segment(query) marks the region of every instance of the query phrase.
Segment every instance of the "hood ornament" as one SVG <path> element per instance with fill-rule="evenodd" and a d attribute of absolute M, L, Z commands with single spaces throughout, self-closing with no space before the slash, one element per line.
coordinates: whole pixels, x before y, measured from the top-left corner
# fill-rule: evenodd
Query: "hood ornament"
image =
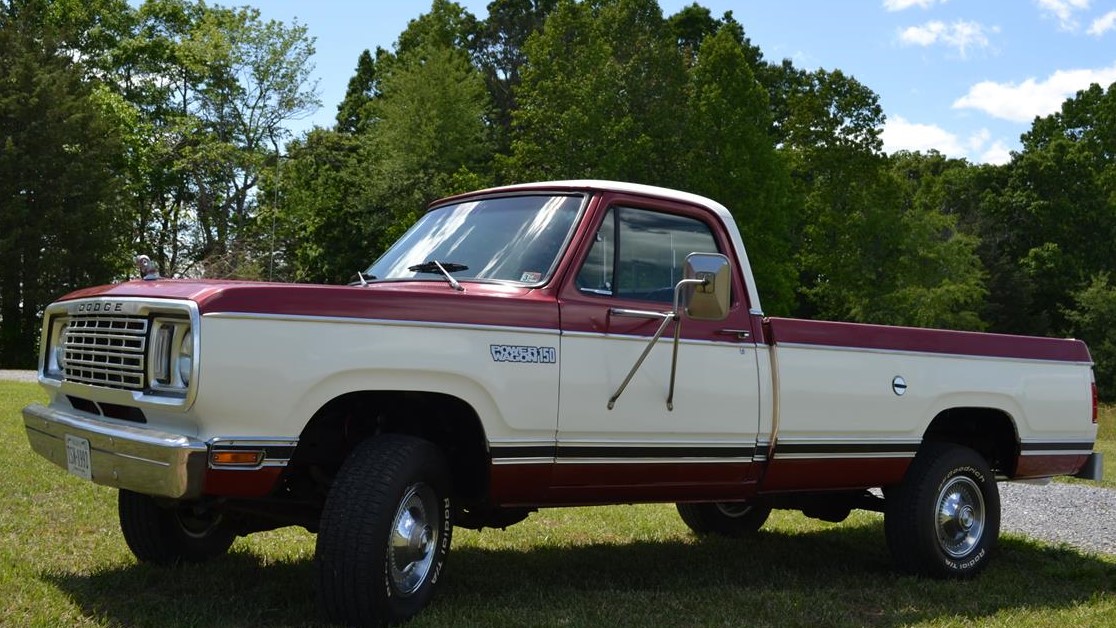
<path fill-rule="evenodd" d="M 156 264 L 146 255 L 137 255 L 134 259 L 135 266 L 143 280 L 156 280 L 160 278 Z"/>

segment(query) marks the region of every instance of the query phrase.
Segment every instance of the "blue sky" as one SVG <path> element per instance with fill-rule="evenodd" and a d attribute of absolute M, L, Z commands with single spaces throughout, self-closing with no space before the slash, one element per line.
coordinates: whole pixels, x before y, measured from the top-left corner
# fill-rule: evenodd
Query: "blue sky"
<path fill-rule="evenodd" d="M 1065 99 L 1094 82 L 1107 86 L 1116 82 L 1116 0 L 726 0 L 699 1 L 718 17 L 729 9 L 770 62 L 790 58 L 799 69 L 841 69 L 876 92 L 888 120 L 882 132 L 886 151 L 936 149 L 949 156 L 964 158 L 977 163 L 1005 163 L 1020 146 L 1019 136 L 1028 130 L 1034 117 L 1056 112 Z M 296 135 L 315 125 L 330 126 L 362 49 L 390 48 L 409 20 L 429 10 L 428 2 L 324 0 L 254 0 L 263 17 L 289 23 L 296 17 L 316 39 L 315 72 L 323 105 L 315 115 L 289 125 Z M 487 0 L 458 0 L 478 17 L 485 17 Z M 670 15 L 694 0 L 660 0 L 664 15 Z"/>

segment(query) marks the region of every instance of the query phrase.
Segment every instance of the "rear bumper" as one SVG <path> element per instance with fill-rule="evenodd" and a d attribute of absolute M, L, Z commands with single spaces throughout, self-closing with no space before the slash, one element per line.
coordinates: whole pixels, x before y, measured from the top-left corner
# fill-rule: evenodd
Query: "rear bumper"
<path fill-rule="evenodd" d="M 1077 473 L 1072 477 L 1096 481 L 1103 479 L 1103 453 L 1094 452 L 1090 454 L 1085 463 Z"/>
<path fill-rule="evenodd" d="M 82 438 L 89 442 L 92 481 L 97 484 L 126 489 L 145 494 L 180 499 L 194 498 L 201 495 L 205 478 L 208 449 L 206 443 L 178 434 L 101 420 L 75 413 L 61 411 L 33 403 L 23 409 L 25 427 L 32 449 L 63 469 L 67 469 L 66 435 Z"/>

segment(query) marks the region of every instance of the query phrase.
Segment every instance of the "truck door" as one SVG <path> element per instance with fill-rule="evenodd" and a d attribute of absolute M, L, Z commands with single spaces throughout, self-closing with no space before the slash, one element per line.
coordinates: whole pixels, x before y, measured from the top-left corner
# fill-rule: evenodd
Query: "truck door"
<path fill-rule="evenodd" d="M 692 252 L 721 252 L 735 260 L 730 239 L 714 216 L 701 208 L 636 196 L 608 195 L 594 205 L 592 229 L 574 254 L 578 257 L 560 290 L 562 340 L 556 461 L 552 489 L 554 496 L 572 503 L 636 498 L 669 501 L 749 497 L 760 417 L 759 378 L 754 329 L 739 269 L 734 268 L 732 309 L 724 321 L 696 321 L 682 317 L 673 409 L 668 408 L 674 323 L 670 324 L 611 409 L 608 404 L 662 323 L 653 313 L 671 311 L 675 284 L 681 279 L 684 260 Z"/>

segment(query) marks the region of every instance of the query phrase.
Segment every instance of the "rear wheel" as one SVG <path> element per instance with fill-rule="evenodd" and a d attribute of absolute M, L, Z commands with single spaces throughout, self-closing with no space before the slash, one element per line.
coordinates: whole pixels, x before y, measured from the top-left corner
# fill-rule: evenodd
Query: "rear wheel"
<path fill-rule="evenodd" d="M 757 502 L 715 502 L 711 503 L 678 503 L 676 507 L 684 523 L 695 533 L 699 535 L 713 534 L 737 538 L 747 536 L 756 532 L 763 526 L 771 512 L 770 506 Z"/>
<path fill-rule="evenodd" d="M 122 533 L 129 548 L 139 561 L 157 564 L 176 564 L 180 562 L 201 562 L 226 553 L 236 537 L 236 533 L 228 525 L 223 514 L 212 509 L 203 508 L 200 504 L 178 503 L 165 505 L 150 496 L 121 489 L 118 496 L 118 514 Z"/>
<path fill-rule="evenodd" d="M 405 621 L 420 611 L 431 599 L 449 549 L 452 531 L 449 470 L 439 449 L 427 441 L 404 435 L 382 435 L 362 442 L 350 455 L 339 472 L 327 498 L 321 517 L 315 555 L 319 597 L 328 620 L 347 625 L 390 625 Z"/>
<path fill-rule="evenodd" d="M 929 443 L 920 450 L 901 485 L 888 490 L 886 494 L 885 531 L 889 548 L 897 567 L 903 571 L 939 578 L 966 578 L 974 576 L 983 569 L 998 539 L 1000 524 L 1000 499 L 994 476 L 986 461 L 972 449 L 958 445 Z"/>

